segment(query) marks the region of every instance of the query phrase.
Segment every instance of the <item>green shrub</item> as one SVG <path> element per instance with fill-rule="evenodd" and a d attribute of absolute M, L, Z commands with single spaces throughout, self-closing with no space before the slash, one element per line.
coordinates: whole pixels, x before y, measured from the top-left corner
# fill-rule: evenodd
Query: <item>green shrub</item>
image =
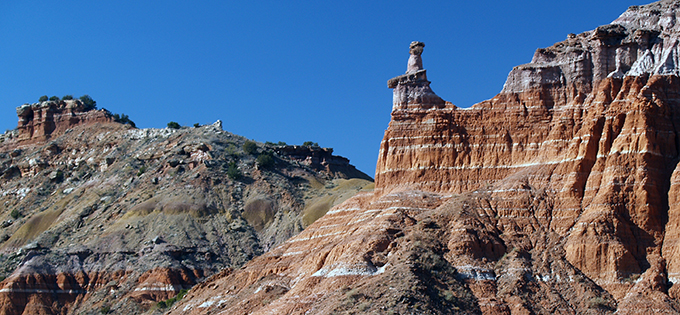
<path fill-rule="evenodd" d="M 242 175 L 236 163 L 235 162 L 231 162 L 228 164 L 227 175 L 228 177 L 233 180 L 237 180 L 241 178 Z"/>
<path fill-rule="evenodd" d="M 319 147 L 319 144 L 315 142 L 309 141 L 305 141 L 303 144 L 303 146 L 318 147 Z"/>
<path fill-rule="evenodd" d="M 179 300 L 183 298 L 188 292 L 188 290 L 187 289 L 183 289 L 181 290 L 180 290 L 177 296 L 177 300 Z"/>
<path fill-rule="evenodd" d="M 49 101 L 58 101 L 60 100 L 59 97 L 55 96 L 51 96 L 49 99 Z"/>
<path fill-rule="evenodd" d="M 276 142 L 278 143 L 274 143 L 272 142 L 268 141 L 264 143 L 267 145 L 274 146 L 286 146 L 287 144 L 288 143 L 281 141 Z"/>
<path fill-rule="evenodd" d="M 259 166 L 263 168 L 269 168 L 273 166 L 275 161 L 271 153 L 269 152 L 264 152 L 258 156 L 256 160 L 258 165 Z"/>
<path fill-rule="evenodd" d="M 39 98 L 39 102 L 43 102 L 48 101 L 48 96 L 46 95 L 44 95 Z"/>
<path fill-rule="evenodd" d="M 66 95 L 62 97 L 62 100 L 73 100 L 73 96 L 71 95 Z"/>
<path fill-rule="evenodd" d="M 225 147 L 225 152 L 229 155 L 233 157 L 237 157 L 241 154 L 237 147 L 234 144 L 230 143 Z"/>
<path fill-rule="evenodd" d="M 448 290 L 446 290 L 445 292 L 444 290 L 443 297 L 444 299 L 449 302 L 453 302 L 457 300 L 456 299 L 452 291 Z"/>
<path fill-rule="evenodd" d="M 100 313 L 103 314 L 108 314 L 110 311 L 110 307 L 108 306 L 102 306 L 100 309 Z"/>
<path fill-rule="evenodd" d="M 257 145 L 255 142 L 247 140 L 243 145 L 242 147 L 243 151 L 247 154 L 253 154 L 257 152 Z"/>
<path fill-rule="evenodd" d="M 181 128 L 180 124 L 174 121 L 170 121 L 172 122 L 167 123 L 167 127 L 171 129 L 179 129 Z"/>
<path fill-rule="evenodd" d="M 82 101 L 85 106 L 86 110 L 89 110 L 96 109 L 96 101 L 95 101 L 88 95 L 86 94 L 78 98 Z"/>
<path fill-rule="evenodd" d="M 182 299 L 188 292 L 188 290 L 182 288 L 176 296 L 167 300 L 158 302 L 157 305 L 160 308 L 166 308 L 170 307 L 176 302 Z"/>
<path fill-rule="evenodd" d="M 114 121 L 124 124 L 127 124 L 133 127 L 134 128 L 136 128 L 136 124 L 131 120 L 130 120 L 128 115 L 124 114 L 113 114 Z"/>
<path fill-rule="evenodd" d="M 20 212 L 16 209 L 13 209 L 10 214 L 10 215 L 13 219 L 17 219 L 21 216 Z"/>
<path fill-rule="evenodd" d="M 201 125 L 199 123 L 195 123 L 193 126 L 196 128 L 200 127 Z"/>
<path fill-rule="evenodd" d="M 146 169 L 147 169 L 146 166 L 142 166 L 138 171 L 137 176 L 140 176 L 145 173 Z"/>

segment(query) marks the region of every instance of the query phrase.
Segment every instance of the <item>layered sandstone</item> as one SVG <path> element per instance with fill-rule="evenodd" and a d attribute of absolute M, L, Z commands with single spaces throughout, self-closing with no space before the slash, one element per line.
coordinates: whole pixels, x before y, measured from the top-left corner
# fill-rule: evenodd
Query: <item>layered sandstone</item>
<path fill-rule="evenodd" d="M 680 159 L 680 87 L 678 49 L 680 1 L 661 1 L 649 5 L 632 7 L 612 23 L 581 34 L 569 34 L 566 40 L 536 52 L 531 63 L 513 68 L 500 94 L 465 110 L 440 99 L 431 89 L 421 60 L 422 45 L 412 44 L 407 73 L 387 82 L 394 91 L 392 119 L 382 142 L 377 165 L 375 191 L 357 196 L 333 209 L 300 234 L 270 252 L 251 261 L 241 270 L 223 273 L 196 287 L 170 314 L 234 314 L 427 313 L 544 314 L 657 313 L 674 314 L 680 312 L 679 288 L 675 284 L 680 278 L 680 220 L 678 163 Z"/>
<path fill-rule="evenodd" d="M 47 101 L 19 106 L 16 110 L 19 120 L 17 128 L 18 132 L 18 140 L 25 143 L 29 142 L 44 141 L 56 136 L 77 125 L 84 124 L 92 124 L 109 122 L 113 122 L 113 118 L 110 113 L 105 110 L 97 110 L 87 106 L 80 100 L 62 100 L 60 101 Z"/>

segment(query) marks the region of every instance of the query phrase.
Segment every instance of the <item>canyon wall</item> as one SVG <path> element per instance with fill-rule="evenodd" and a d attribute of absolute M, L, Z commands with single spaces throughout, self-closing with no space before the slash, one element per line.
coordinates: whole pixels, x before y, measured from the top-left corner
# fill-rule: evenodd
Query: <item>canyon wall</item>
<path fill-rule="evenodd" d="M 662 1 L 643 6 L 633 6 L 610 24 L 579 34 L 569 34 L 566 40 L 536 51 L 531 63 L 514 67 L 498 96 L 468 108 L 459 108 L 439 98 L 431 88 L 422 64 L 423 43 L 413 42 L 406 73 L 387 82 L 394 90 L 392 118 L 380 148 L 373 192 L 361 194 L 339 205 L 300 234 L 270 252 L 252 260 L 241 271 L 225 272 L 194 288 L 183 303 L 175 307 L 169 314 L 237 314 L 372 313 L 599 314 L 603 313 L 634 314 L 652 312 L 674 315 L 680 308 L 680 216 L 680 173 L 677 166 L 680 159 L 680 73 L 679 26 L 680 1 Z"/>

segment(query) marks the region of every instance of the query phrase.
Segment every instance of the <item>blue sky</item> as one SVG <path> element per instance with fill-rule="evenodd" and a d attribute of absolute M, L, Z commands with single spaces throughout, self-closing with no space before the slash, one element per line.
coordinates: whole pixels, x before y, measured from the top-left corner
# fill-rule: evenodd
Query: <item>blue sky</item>
<path fill-rule="evenodd" d="M 0 2 L 0 128 L 13 129 L 18 124 L 14 108 L 24 103 L 35 103 L 41 95 L 56 96 L 89 94 L 101 108 L 128 115 L 141 128 L 163 128 L 171 120 L 190 127 L 193 123 L 207 124 L 221 119 L 225 130 L 256 140 L 298 144 L 310 140 L 335 149 L 335 153 L 349 158 L 361 171 L 373 176 L 381 139 L 390 119 L 392 94 L 386 85 L 386 80 L 405 72 L 408 55 L 408 44 L 415 39 L 426 43 L 423 61 L 434 91 L 443 98 L 463 108 L 492 97 L 501 90 L 507 74 L 514 66 L 529 62 L 535 50 L 565 39 L 568 33 L 579 33 L 612 22 L 631 5 L 642 5 L 650 2 L 594 1 L 581 0 L 566 2 L 544 1 L 296 1 L 28 1 L 9 0 Z"/>

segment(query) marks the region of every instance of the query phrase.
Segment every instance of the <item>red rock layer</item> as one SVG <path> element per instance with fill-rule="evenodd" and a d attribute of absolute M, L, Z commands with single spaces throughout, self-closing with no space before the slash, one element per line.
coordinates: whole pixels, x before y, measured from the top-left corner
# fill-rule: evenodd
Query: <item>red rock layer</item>
<path fill-rule="evenodd" d="M 140 275 L 138 271 L 128 270 L 109 271 L 49 274 L 31 273 L 20 275 L 14 275 L 2 282 L 0 292 L 0 314 L 4 315 L 15 314 L 72 314 L 85 305 L 90 309 L 103 309 L 111 303 L 110 298 L 119 299 L 130 298 L 142 303 L 150 304 L 168 299 L 175 296 L 182 289 L 188 288 L 195 284 L 196 279 L 203 276 L 201 271 L 190 272 L 186 270 L 181 270 L 165 268 L 156 268 Z"/>
<path fill-rule="evenodd" d="M 432 92 L 422 70 L 397 77 L 388 83 L 394 90 L 392 119 L 381 144 L 376 173 L 376 191 L 346 201 L 287 243 L 250 262 L 244 269 L 214 278 L 192 291 L 188 301 L 174 309 L 170 314 L 287 314 L 351 312 L 531 314 L 536 313 L 680 313 L 680 266 L 680 182 L 677 168 L 680 157 L 680 92 L 678 28 L 674 22 L 680 14 L 679 1 L 662 1 L 642 7 L 631 7 L 619 20 L 536 52 L 532 63 L 514 68 L 502 92 L 494 98 L 464 110 L 442 101 Z M 425 248 L 433 251 L 426 255 L 441 272 L 428 279 L 431 269 L 422 269 L 421 257 L 411 254 Z M 448 281 L 448 267 L 456 269 L 455 281 Z M 394 303 L 393 296 L 409 296 L 400 303 Z M 466 293 L 475 297 L 469 305 Z"/>
<path fill-rule="evenodd" d="M 543 108 L 507 116 L 512 104 L 506 94 L 467 110 L 449 107 L 437 110 L 394 112 L 380 158 L 405 164 L 412 160 L 418 170 L 400 170 L 395 177 L 381 179 L 385 184 L 374 193 L 352 198 L 279 248 L 252 261 L 245 268 L 223 278 L 218 277 L 194 289 L 187 303 L 177 307 L 171 314 L 300 314 L 310 311 L 325 313 L 341 310 L 348 287 L 376 290 L 375 282 L 399 286 L 399 280 L 387 280 L 392 274 L 407 275 L 403 265 L 413 265 L 403 241 L 415 233 L 412 227 L 452 211 L 464 212 L 454 219 L 441 221 L 446 260 L 457 270 L 458 277 L 478 300 L 479 311 L 490 314 L 537 312 L 579 313 L 595 307 L 633 313 L 637 308 L 674 310 L 677 303 L 667 295 L 666 267 L 674 270 L 665 253 L 677 249 L 664 241 L 671 230 L 666 228 L 667 193 L 671 185 L 669 177 L 677 162 L 676 127 L 680 125 L 676 92 L 680 90 L 678 77 L 656 76 L 605 80 L 585 104 L 550 110 Z M 489 124 L 466 133 L 461 128 L 481 119 Z M 373 306 L 388 305 L 384 294 L 369 298 Z M 420 140 L 404 139 L 409 130 L 419 130 Z M 482 153 L 473 147 L 493 148 Z M 540 119 L 550 122 L 542 128 Z M 680 221 L 671 215 L 670 223 Z"/>
<path fill-rule="evenodd" d="M 19 120 L 17 128 L 19 132 L 17 139 L 21 142 L 33 142 L 46 140 L 53 136 L 60 134 L 78 124 L 87 123 L 95 124 L 93 123 L 113 122 L 112 116 L 106 110 L 96 110 L 88 108 L 79 100 L 63 100 L 61 101 L 48 101 L 39 103 L 23 105 L 17 108 L 17 113 Z"/>
<path fill-rule="evenodd" d="M 551 216 L 543 223 L 570 239 L 566 247 L 570 261 L 593 277 L 611 281 L 648 268 L 650 250 L 658 256 L 664 233 L 668 206 L 667 195 L 670 177 L 678 158 L 677 134 L 680 123 L 678 96 L 680 85 L 676 76 L 605 78 L 598 90 L 582 104 L 573 103 L 556 108 L 543 105 L 527 106 L 526 100 L 539 93 L 502 94 L 471 109 L 459 109 L 395 111 L 382 145 L 376 176 L 377 189 L 388 190 L 400 187 L 439 192 L 459 193 L 486 187 L 513 176 L 525 179 L 528 186 L 546 188 L 557 197 Z M 609 244 L 593 252 L 591 244 L 603 242 Z M 597 233 L 603 225 L 612 227 L 611 233 Z"/>

